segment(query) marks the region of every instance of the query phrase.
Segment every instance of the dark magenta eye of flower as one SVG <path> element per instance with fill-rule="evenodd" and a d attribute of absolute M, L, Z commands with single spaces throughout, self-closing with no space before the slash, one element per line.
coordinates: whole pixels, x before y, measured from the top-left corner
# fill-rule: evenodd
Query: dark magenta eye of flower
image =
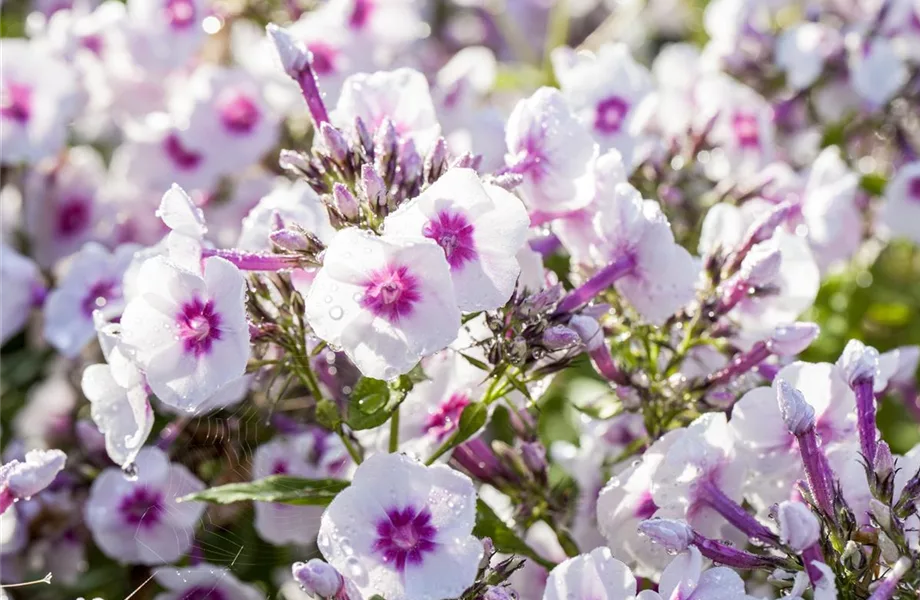
<path fill-rule="evenodd" d="M 920 177 L 914 177 L 908 185 L 908 198 L 915 202 L 920 203 Z"/>
<path fill-rule="evenodd" d="M 183 145 L 177 134 L 171 134 L 163 141 L 163 146 L 166 153 L 179 170 L 193 170 L 201 163 L 202 155 L 193 151 L 186 149 Z"/>
<path fill-rule="evenodd" d="M 4 118 L 12 120 L 22 124 L 28 121 L 31 114 L 32 102 L 32 90 L 31 86 L 10 81 L 6 81 L 0 89 L 0 113 Z"/>
<path fill-rule="evenodd" d="M 411 505 L 400 509 L 394 507 L 386 510 L 386 516 L 378 521 L 376 527 L 377 537 L 372 548 L 383 562 L 401 572 L 405 570 L 406 565 L 421 565 L 425 555 L 435 550 L 437 545 L 434 540 L 437 530 L 431 523 L 431 514 L 427 506 L 420 510 Z"/>
<path fill-rule="evenodd" d="M 81 196 L 75 196 L 66 200 L 59 205 L 57 212 L 57 224 L 56 231 L 58 235 L 65 237 L 72 237 L 84 231 L 91 223 L 91 211 L 90 207 L 93 202 L 89 199 Z"/>
<path fill-rule="evenodd" d="M 418 282 L 405 265 L 389 265 L 381 269 L 372 272 L 363 285 L 365 290 L 360 302 L 361 306 L 368 309 L 374 314 L 393 322 L 412 313 L 414 305 L 421 299 L 421 295 Z"/>
<path fill-rule="evenodd" d="M 436 217 L 425 224 L 422 232 L 424 236 L 435 241 L 442 247 L 451 269 L 455 269 L 476 258 L 477 254 L 473 237 L 474 228 L 462 213 L 447 211 L 440 211 Z"/>
<path fill-rule="evenodd" d="M 167 0 L 165 8 L 166 18 L 169 24 L 175 29 L 184 29 L 188 28 L 194 24 L 196 10 L 193 0 Z"/>
<path fill-rule="evenodd" d="M 186 353 L 195 355 L 196 357 L 210 352 L 213 342 L 221 339 L 222 335 L 220 314 L 215 311 L 213 301 L 209 300 L 205 302 L 197 297 L 192 301 L 183 305 L 181 311 L 176 317 L 179 330 L 179 335 L 183 342 L 183 346 Z"/>
<path fill-rule="evenodd" d="M 103 280 L 94 284 L 87 293 L 82 302 L 81 307 L 82 312 L 87 318 L 91 318 L 94 311 L 105 307 L 109 301 L 121 295 L 119 283 L 113 280 Z"/>
<path fill-rule="evenodd" d="M 369 20 L 375 8 L 374 4 L 374 0 L 355 0 L 353 9 L 349 19 L 349 25 L 354 29 L 361 29 L 365 27 Z"/>
<path fill-rule="evenodd" d="M 732 119 L 732 126 L 738 145 L 744 148 L 755 148 L 760 146 L 759 129 L 757 117 L 753 114 L 741 112 L 736 112 Z"/>
<path fill-rule="evenodd" d="M 158 491 L 150 489 L 145 486 L 135 487 L 132 492 L 124 497 L 119 506 L 119 512 L 126 523 L 139 528 L 151 528 L 159 522 L 164 511 L 162 494 Z"/>
<path fill-rule="evenodd" d="M 315 73 L 320 76 L 331 74 L 335 71 L 335 65 L 338 52 L 331 46 L 322 42 L 312 42 L 306 45 L 312 56 L 311 65 Z"/>
<path fill-rule="evenodd" d="M 425 423 L 425 431 L 440 441 L 455 430 L 459 422 L 461 414 L 464 409 L 470 402 L 467 395 L 460 393 L 453 393 L 448 400 L 439 406 L 437 411 L 429 415 Z"/>
<path fill-rule="evenodd" d="M 619 132 L 622 127 L 624 119 L 629 110 L 629 104 L 622 98 L 618 96 L 612 96 L 598 103 L 596 111 L 594 127 L 601 132 L 608 134 L 613 134 Z"/>
<path fill-rule="evenodd" d="M 224 126 L 233 133 L 242 134 L 250 133 L 257 125 L 261 117 L 260 110 L 252 98 L 242 92 L 232 93 L 219 104 L 218 109 L 219 117 Z"/>
<path fill-rule="evenodd" d="M 205 587 L 201 586 L 195 586 L 185 591 L 179 598 L 179 600 L 226 600 L 226 597 L 224 593 L 214 585 Z"/>

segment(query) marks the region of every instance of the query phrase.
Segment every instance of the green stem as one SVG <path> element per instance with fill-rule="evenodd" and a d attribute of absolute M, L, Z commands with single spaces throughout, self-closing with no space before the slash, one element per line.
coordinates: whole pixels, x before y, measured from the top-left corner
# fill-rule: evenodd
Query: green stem
<path fill-rule="evenodd" d="M 393 453 L 397 452 L 399 444 L 399 433 L 400 411 L 399 405 L 397 405 L 391 416 L 390 423 L 389 448 L 389 452 Z"/>
<path fill-rule="evenodd" d="M 340 425 L 335 431 L 343 443 L 350 456 L 357 466 L 363 462 L 360 454 L 354 446 L 346 433 L 342 429 Z"/>

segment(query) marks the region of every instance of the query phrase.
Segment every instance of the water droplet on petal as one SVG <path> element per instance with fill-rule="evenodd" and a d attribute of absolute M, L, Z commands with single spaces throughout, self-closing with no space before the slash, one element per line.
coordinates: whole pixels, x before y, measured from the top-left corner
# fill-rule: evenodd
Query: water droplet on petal
<path fill-rule="evenodd" d="M 341 306 L 335 306 L 330 309 L 329 314 L 330 318 L 334 320 L 340 320 L 343 316 L 344 312 Z"/>
<path fill-rule="evenodd" d="M 128 481 L 136 481 L 139 475 L 137 465 L 133 462 L 129 462 L 123 466 L 122 470 L 125 477 Z"/>

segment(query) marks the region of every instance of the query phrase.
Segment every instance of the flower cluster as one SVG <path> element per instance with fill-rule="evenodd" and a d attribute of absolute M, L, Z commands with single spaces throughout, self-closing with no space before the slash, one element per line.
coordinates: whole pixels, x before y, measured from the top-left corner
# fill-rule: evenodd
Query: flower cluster
<path fill-rule="evenodd" d="M 31 2 L 4 16 L 0 58 L 0 253 L 3 465 L 0 469 L 0 597 L 154 597 L 158 600 L 574 600 L 910 600 L 920 595 L 920 335 L 920 6 L 915 1 L 693 0 L 526 2 L 423 0 L 138 0 Z"/>

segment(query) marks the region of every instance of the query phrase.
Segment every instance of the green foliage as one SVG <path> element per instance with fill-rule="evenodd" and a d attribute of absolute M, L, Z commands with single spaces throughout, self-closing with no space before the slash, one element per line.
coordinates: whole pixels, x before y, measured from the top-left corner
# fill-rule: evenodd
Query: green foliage
<path fill-rule="evenodd" d="M 228 504 L 245 501 L 254 501 L 271 502 L 298 505 L 328 505 L 339 492 L 348 487 L 349 482 L 333 479 L 310 479 L 281 475 L 276 475 L 252 482 L 228 484 L 211 488 L 185 496 L 179 501 L 202 501 L 220 504 Z"/>
<path fill-rule="evenodd" d="M 477 500 L 476 515 L 476 522 L 472 533 L 478 537 L 489 537 L 497 551 L 531 558 L 536 562 L 548 568 L 552 568 L 553 564 L 540 556 L 523 541 L 517 535 L 507 524 L 503 522 L 488 505 L 481 500 Z"/>

